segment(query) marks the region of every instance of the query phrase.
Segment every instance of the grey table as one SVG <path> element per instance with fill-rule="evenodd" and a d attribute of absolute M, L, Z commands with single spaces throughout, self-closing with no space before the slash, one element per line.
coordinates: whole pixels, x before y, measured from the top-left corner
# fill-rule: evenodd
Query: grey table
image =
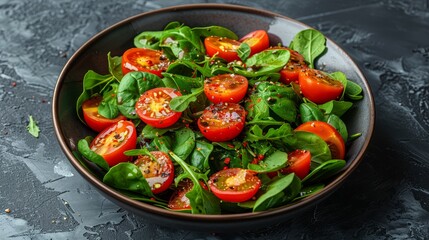
<path fill-rule="evenodd" d="M 1 108 L 0 139 L 0 239 L 261 239 L 429 239 L 429 7 L 428 0 L 359 0 L 279 1 L 275 0 L 253 1 L 194 1 L 94 0 L 0 0 L 0 104 Z M 79 46 L 99 31 L 125 18 L 146 11 L 179 4 L 206 2 L 223 2 L 261 8 L 292 17 L 318 29 L 346 50 L 361 68 L 369 81 L 374 93 L 377 114 L 375 135 L 362 163 L 346 183 L 330 197 L 292 220 L 262 229 L 243 233 L 219 234 L 192 232 L 154 225 L 149 221 L 124 210 L 104 198 L 75 171 L 61 151 L 54 135 L 51 113 L 51 100 L 55 84 L 62 67 Z M 39 138 L 35 138 L 26 131 L 29 115 L 33 116 L 41 130 Z"/>

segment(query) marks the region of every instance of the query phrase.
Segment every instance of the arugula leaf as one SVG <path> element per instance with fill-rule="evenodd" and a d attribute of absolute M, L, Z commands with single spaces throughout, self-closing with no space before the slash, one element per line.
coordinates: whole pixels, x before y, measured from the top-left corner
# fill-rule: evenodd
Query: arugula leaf
<path fill-rule="evenodd" d="M 182 112 L 186 110 L 191 103 L 197 101 L 197 96 L 199 96 L 204 90 L 204 88 L 201 88 L 193 90 L 191 94 L 184 95 L 176 97 L 171 99 L 170 104 L 170 108 L 174 111 L 178 112 Z"/>
<path fill-rule="evenodd" d="M 193 182 L 193 186 L 192 190 L 187 193 L 186 195 L 190 201 L 191 208 L 193 214 L 218 214 L 221 212 L 219 199 L 210 192 L 204 189 L 200 184 L 200 179 L 207 181 L 207 177 L 205 174 L 201 174 L 196 172 L 182 159 L 172 152 L 169 152 L 170 155 L 174 161 L 180 165 L 185 172 L 189 179 Z"/>
<path fill-rule="evenodd" d="M 314 29 L 308 29 L 298 32 L 288 47 L 298 52 L 299 52 L 309 64 L 309 68 L 314 68 L 315 59 L 319 56 L 324 52 L 326 48 L 325 43 L 326 45 L 326 39 L 323 34 L 318 31 Z"/>
<path fill-rule="evenodd" d="M 27 125 L 27 129 L 30 134 L 36 138 L 40 137 L 39 136 L 40 129 L 39 128 L 37 125 L 36 121 L 33 119 L 32 115 L 29 115 L 29 124 Z"/>

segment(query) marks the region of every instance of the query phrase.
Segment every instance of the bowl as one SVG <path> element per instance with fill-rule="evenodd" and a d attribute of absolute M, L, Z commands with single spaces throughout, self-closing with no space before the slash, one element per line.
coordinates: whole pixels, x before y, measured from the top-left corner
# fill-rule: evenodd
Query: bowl
<path fill-rule="evenodd" d="M 360 137 L 347 146 L 346 167 L 332 179 L 322 191 L 291 204 L 260 212 L 213 215 L 203 215 L 175 212 L 160 208 L 131 199 L 103 183 L 96 175 L 87 170 L 73 154 L 78 140 L 94 133 L 77 119 L 74 105 L 81 92 L 83 75 L 90 69 L 103 73 L 108 73 L 106 58 L 108 51 L 113 56 L 121 55 L 125 50 L 133 46 L 133 38 L 140 32 L 150 30 L 162 30 L 167 23 L 174 21 L 178 21 L 190 26 L 201 26 L 220 25 L 233 30 L 239 37 L 255 29 L 264 29 L 269 33 L 271 44 L 282 42 L 287 46 L 296 33 L 310 27 L 293 19 L 274 13 L 262 10 L 241 6 L 221 4 L 192 4 L 166 8 L 143 13 L 124 20 L 100 32 L 80 47 L 68 61 L 61 72 L 54 90 L 52 111 L 54 128 L 61 148 L 70 162 L 82 176 L 106 197 L 128 211 L 138 214 L 157 224 L 184 229 L 218 232 L 256 229 L 286 220 L 321 201 L 335 191 L 350 175 L 362 160 L 373 133 L 375 113 L 373 99 L 369 85 L 358 67 L 348 55 L 337 45 L 327 38 L 327 51 L 317 62 L 316 66 L 323 66 L 326 71 L 342 71 L 351 79 L 362 87 L 364 97 L 348 115 L 346 121 L 349 131 L 353 133 L 363 133 Z"/>

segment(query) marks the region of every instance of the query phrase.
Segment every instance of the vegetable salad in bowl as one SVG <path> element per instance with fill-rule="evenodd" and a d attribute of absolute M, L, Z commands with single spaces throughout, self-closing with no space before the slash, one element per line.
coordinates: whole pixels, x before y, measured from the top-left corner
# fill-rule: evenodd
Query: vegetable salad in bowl
<path fill-rule="evenodd" d="M 222 26 L 191 27 L 179 22 L 169 22 L 162 31 L 143 31 L 134 38 L 134 46 L 118 56 L 107 55 L 108 73 L 99 73 L 89 69 L 83 80 L 83 90 L 76 103 L 77 117 L 96 133 L 79 140 L 74 154 L 84 165 L 95 164 L 100 171 L 96 174 L 106 184 L 132 199 L 173 211 L 180 211 L 198 214 L 211 214 L 257 212 L 293 203 L 316 193 L 325 187 L 326 182 L 343 169 L 346 163 L 347 144 L 359 137 L 361 133 L 349 132 L 343 118 L 363 96 L 362 88 L 341 72 L 329 72 L 315 68 L 315 61 L 326 52 L 326 39 L 318 30 L 306 29 L 298 32 L 288 45 L 279 44 L 271 45 L 270 36 L 265 30 L 255 29 L 242 37 Z"/>

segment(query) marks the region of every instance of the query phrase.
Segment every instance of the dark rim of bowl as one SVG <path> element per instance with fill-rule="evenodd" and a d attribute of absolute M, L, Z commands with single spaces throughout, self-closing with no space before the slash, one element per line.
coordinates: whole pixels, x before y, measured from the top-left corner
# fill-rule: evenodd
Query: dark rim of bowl
<path fill-rule="evenodd" d="M 368 97 L 370 113 L 369 120 L 369 127 L 366 139 L 356 157 L 346 169 L 339 173 L 335 179 L 334 179 L 319 192 L 291 204 L 260 212 L 254 212 L 214 215 L 204 215 L 184 213 L 171 211 L 138 201 L 131 199 L 105 184 L 95 176 L 87 171 L 73 155 L 66 142 L 66 140 L 62 134 L 60 124 L 58 113 L 58 101 L 60 89 L 63 83 L 63 79 L 71 67 L 75 59 L 79 56 L 94 42 L 110 32 L 111 30 L 145 16 L 152 15 L 163 12 L 168 12 L 180 10 L 210 9 L 229 10 L 245 12 L 275 18 L 282 18 L 299 24 L 306 28 L 313 28 L 305 24 L 290 18 L 270 11 L 257 9 L 250 7 L 240 6 L 228 4 L 220 4 L 213 3 L 209 4 L 189 4 L 167 7 L 142 13 L 125 19 L 107 28 L 95 35 L 82 45 L 72 56 L 65 65 L 58 78 L 54 91 L 52 105 L 53 122 L 56 136 L 63 151 L 77 171 L 100 190 L 109 195 L 118 201 L 153 214 L 161 215 L 166 217 L 192 221 L 201 221 L 214 222 L 227 219 L 232 221 L 239 220 L 259 219 L 268 216 L 281 215 L 290 212 L 297 211 L 313 201 L 319 200 L 333 192 L 354 170 L 360 162 L 370 142 L 374 130 L 375 114 L 375 109 L 373 97 L 368 82 L 353 59 L 334 42 L 327 38 L 340 52 L 350 58 L 356 69 L 359 76 L 363 81 L 365 88 L 369 91 Z"/>

